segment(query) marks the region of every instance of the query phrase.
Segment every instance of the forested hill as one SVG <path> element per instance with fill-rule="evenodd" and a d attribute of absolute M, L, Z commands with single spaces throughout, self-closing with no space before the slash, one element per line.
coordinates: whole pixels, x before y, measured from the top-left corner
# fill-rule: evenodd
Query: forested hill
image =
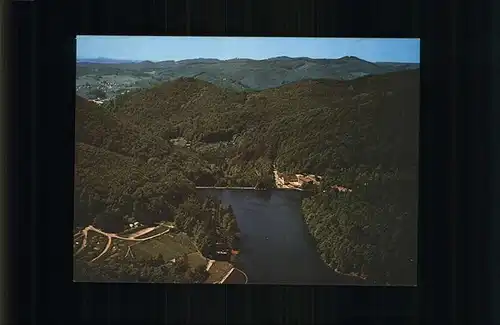
<path fill-rule="evenodd" d="M 77 223 L 84 224 L 99 211 L 100 220 L 119 219 L 124 215 L 133 214 L 141 218 L 173 218 L 181 203 L 191 198 L 196 185 L 273 186 L 272 170 L 274 163 L 280 171 L 312 173 L 324 176 L 323 191 L 304 202 L 305 217 L 325 261 L 345 273 L 367 274 L 379 282 L 411 283 L 414 275 L 409 273 L 416 260 L 416 247 L 412 240 L 416 235 L 416 209 L 419 91 L 419 69 L 358 78 L 350 81 L 306 80 L 263 91 L 239 92 L 221 88 L 202 80 L 185 78 L 122 95 L 104 105 L 98 106 L 77 97 L 76 128 L 76 192 L 79 209 L 86 212 L 77 214 Z M 353 188 L 353 193 L 334 200 L 328 186 L 338 184 Z M 384 260 L 388 263 L 400 271 L 387 274 Z"/>
<path fill-rule="evenodd" d="M 369 75 L 379 75 L 391 72 L 418 68 L 420 64 L 390 63 L 371 62 L 355 57 L 348 56 L 336 59 L 316 59 L 304 57 L 278 57 L 261 60 L 243 59 L 220 60 L 214 59 L 194 59 L 178 61 L 169 61 L 153 62 L 149 61 L 135 62 L 112 62 L 107 59 L 89 60 L 77 64 L 77 93 L 87 98 L 104 97 L 113 97 L 128 90 L 139 88 L 146 88 L 159 83 L 171 81 L 183 77 L 191 77 L 209 82 L 223 88 L 248 91 L 272 88 L 306 79 L 317 79 L 350 80 Z"/>
<path fill-rule="evenodd" d="M 415 153 L 418 137 L 419 69 L 366 77 L 350 81 L 316 80 L 304 81 L 254 93 L 239 93 L 219 88 L 209 83 L 191 78 L 181 79 L 152 88 L 120 96 L 116 103 L 115 114 L 165 139 L 183 137 L 189 141 L 209 143 L 233 141 L 240 157 L 249 158 L 267 157 L 275 159 L 280 169 L 293 171 L 304 170 L 320 173 L 329 168 L 337 169 L 352 166 L 353 163 L 373 165 L 391 168 L 403 164 L 410 169 L 416 166 Z"/>
<path fill-rule="evenodd" d="M 83 143 L 128 156 L 137 158 L 146 159 L 150 157 L 155 157 L 164 158 L 169 154 L 171 147 L 170 143 L 161 138 L 157 137 L 136 125 L 125 121 L 114 115 L 113 113 L 103 109 L 95 104 L 76 95 L 75 132 L 75 141 L 78 143 Z"/>

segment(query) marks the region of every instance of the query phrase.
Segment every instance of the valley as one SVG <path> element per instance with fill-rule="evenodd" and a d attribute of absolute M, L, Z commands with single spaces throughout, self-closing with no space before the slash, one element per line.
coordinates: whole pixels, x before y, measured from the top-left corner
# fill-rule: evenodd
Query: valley
<path fill-rule="evenodd" d="M 375 75 L 411 69 L 418 69 L 419 64 L 405 64 L 385 62 L 373 63 L 355 57 L 347 56 L 339 59 L 322 59 L 279 57 L 262 60 L 240 59 L 225 60 L 209 59 L 201 59 L 153 62 L 149 61 L 126 61 L 103 59 L 86 59 L 78 60 L 77 65 L 76 91 L 79 96 L 102 103 L 124 93 L 154 86 L 163 82 L 171 81 L 183 77 L 190 77 L 209 82 L 221 87 L 239 91 L 254 91 L 277 87 L 302 80 L 314 79 L 350 80 L 369 75 Z"/>
<path fill-rule="evenodd" d="M 308 282 L 317 277 L 337 284 L 355 277 L 358 284 L 416 285 L 419 100 L 419 65 L 376 64 L 351 57 L 330 60 L 282 57 L 265 60 L 201 60 L 118 63 L 80 63 L 77 68 L 75 188 L 75 222 L 74 253 L 76 281 L 116 281 L 193 283 L 278 281 L 280 270 L 295 265 L 296 271 L 283 275 L 283 280 Z M 318 273 L 312 273 L 296 263 L 300 256 L 286 250 L 285 242 L 305 254 Z M 224 194 L 228 188 L 251 188 L 263 190 L 245 194 Z M 266 230 L 266 221 L 252 216 L 264 213 L 263 206 L 273 209 Z M 140 224 L 148 233 L 127 235 L 134 223 Z M 300 235 L 300 241 L 292 241 L 280 227 Z M 307 195 L 291 198 L 283 195 L 302 195 L 300 191 L 276 191 L 287 189 L 306 189 Z M 272 269 L 267 270 L 264 261 L 275 258 Z M 286 227 L 286 214 L 298 214 Z M 221 191 L 207 196 L 199 193 L 211 189 Z M 272 250 L 265 247 L 269 240 L 275 245 Z M 296 207 L 293 213 L 283 202 Z"/>

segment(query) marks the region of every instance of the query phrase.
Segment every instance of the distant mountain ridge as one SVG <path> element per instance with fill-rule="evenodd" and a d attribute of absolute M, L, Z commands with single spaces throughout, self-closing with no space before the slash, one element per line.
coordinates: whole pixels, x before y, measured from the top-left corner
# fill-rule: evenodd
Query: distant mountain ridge
<path fill-rule="evenodd" d="M 138 63 L 142 61 L 140 60 L 136 60 L 116 59 L 101 57 L 97 57 L 99 58 L 77 58 L 77 64 L 80 63 L 87 63 L 108 64 L 112 64 L 131 63 Z"/>
<path fill-rule="evenodd" d="M 319 58 L 299 57 L 279 56 L 277 57 L 272 57 L 264 59 L 236 58 L 227 59 L 205 58 L 197 58 L 178 60 L 160 60 L 156 61 L 152 60 L 142 60 L 122 59 L 118 59 L 106 57 L 86 58 L 77 58 L 77 62 L 97 62 L 95 63 L 104 62 L 129 63 L 149 62 L 156 63 L 168 62 L 187 63 L 213 63 L 237 61 L 255 61 L 278 60 L 308 60 L 312 61 L 323 60 L 357 60 L 361 61 L 372 62 L 370 61 L 359 58 L 355 56 L 346 56 L 338 58 Z M 419 63 L 388 61 L 376 61 L 375 64 L 386 64 L 409 65 L 419 65 Z"/>
<path fill-rule="evenodd" d="M 302 57 L 296 58 L 282 56 L 260 60 L 241 58 L 235 58 L 227 60 L 222 60 L 210 58 L 200 58 L 175 61 L 169 60 L 155 62 L 151 61 L 133 61 L 121 62 L 117 60 L 101 58 L 77 62 L 77 93 L 82 96 L 88 98 L 87 92 L 94 87 L 99 88 L 108 93 L 108 97 L 118 94 L 133 88 L 148 88 L 155 84 L 173 80 L 183 77 L 194 78 L 210 82 L 220 87 L 241 91 L 254 91 L 278 87 L 282 85 L 308 79 L 319 79 L 350 80 L 369 75 L 377 75 L 404 70 L 419 69 L 419 64 L 383 62 L 379 63 L 370 62 L 353 56 L 346 56 L 335 59 L 321 59 Z M 102 84 L 105 77 L 107 84 Z"/>

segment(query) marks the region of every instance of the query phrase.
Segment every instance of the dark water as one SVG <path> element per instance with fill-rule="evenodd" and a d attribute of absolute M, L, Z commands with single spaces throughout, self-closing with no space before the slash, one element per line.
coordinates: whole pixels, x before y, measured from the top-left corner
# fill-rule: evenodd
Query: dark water
<path fill-rule="evenodd" d="M 300 207 L 303 194 L 299 192 L 274 190 L 264 191 L 240 190 L 220 190 L 204 189 L 199 191 L 205 195 L 209 194 L 219 198 L 226 205 L 231 205 L 236 216 L 241 233 L 241 252 L 236 263 L 248 276 L 250 283 L 281 284 L 354 284 L 352 278 L 339 275 L 329 268 L 321 259 L 315 248 L 314 243 L 303 220 Z"/>

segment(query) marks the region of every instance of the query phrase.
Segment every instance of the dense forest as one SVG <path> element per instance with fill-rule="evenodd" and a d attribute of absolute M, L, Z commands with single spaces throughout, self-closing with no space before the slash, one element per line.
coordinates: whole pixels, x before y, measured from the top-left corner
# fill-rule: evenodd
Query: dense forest
<path fill-rule="evenodd" d="M 193 240 L 198 249 L 207 257 L 216 243 L 224 243 L 229 247 L 235 247 L 237 244 L 237 236 L 239 230 L 234 213 L 231 206 L 225 207 L 217 200 L 211 197 L 206 198 L 200 205 L 200 200 L 192 196 L 184 202 L 180 204 L 175 214 L 175 225 L 179 230 L 187 233 Z"/>
<path fill-rule="evenodd" d="M 340 180 L 333 175 L 327 176 L 321 190 L 302 201 L 302 210 L 312 236 L 316 240 L 321 257 L 329 266 L 342 273 L 351 274 L 365 278 L 372 284 L 413 285 L 417 282 L 417 202 L 418 186 L 413 178 L 397 173 L 385 173 L 380 170 L 360 172 L 353 168 L 342 179 L 352 187 L 352 192 L 343 193 L 325 190 Z"/>
<path fill-rule="evenodd" d="M 177 226 L 190 234 L 201 248 L 221 237 L 230 242 L 235 227 L 225 216 L 231 213 L 214 214 L 214 203 L 205 202 L 196 196 L 196 186 L 254 186 L 258 188 L 274 188 L 273 165 L 281 172 L 318 174 L 325 177 L 321 187 L 303 203 L 305 218 L 325 263 L 343 272 L 361 274 L 378 283 L 414 283 L 416 268 L 416 246 L 419 80 L 419 69 L 361 78 L 349 81 L 319 80 L 305 80 L 276 88 L 253 92 L 234 92 L 194 78 L 183 78 L 147 89 L 138 90 L 120 96 L 112 103 L 99 106 L 77 97 L 76 123 L 75 225 L 84 226 L 93 223 L 100 228 L 115 231 L 122 231 L 124 218 L 131 216 L 146 225 L 163 220 L 175 221 Z M 342 185 L 353 189 L 351 194 L 335 194 L 329 189 L 334 185 Z M 202 235 L 195 229 L 205 229 Z"/>

